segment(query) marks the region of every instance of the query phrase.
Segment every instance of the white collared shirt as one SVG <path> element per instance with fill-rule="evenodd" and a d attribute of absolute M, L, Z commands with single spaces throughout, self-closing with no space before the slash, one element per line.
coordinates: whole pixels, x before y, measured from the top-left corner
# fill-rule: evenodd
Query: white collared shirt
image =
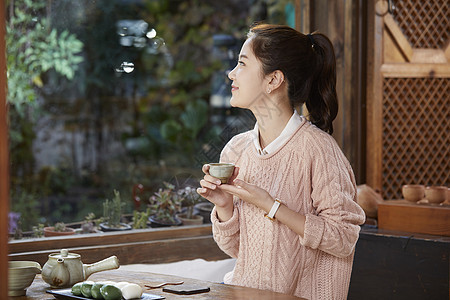
<path fill-rule="evenodd" d="M 295 109 L 293 114 L 283 130 L 280 135 L 263 149 L 261 147 L 259 140 L 259 131 L 258 122 L 256 122 L 253 131 L 253 139 L 254 145 L 259 155 L 266 155 L 274 152 L 280 148 L 287 140 L 289 140 L 302 123 L 302 118 Z"/>

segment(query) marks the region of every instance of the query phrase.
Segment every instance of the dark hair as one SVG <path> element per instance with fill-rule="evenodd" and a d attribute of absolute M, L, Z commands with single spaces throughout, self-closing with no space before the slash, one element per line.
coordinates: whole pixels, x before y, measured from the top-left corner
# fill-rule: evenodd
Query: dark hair
<path fill-rule="evenodd" d="M 315 125 L 329 134 L 333 134 L 333 127 L 332 122 L 336 117 L 338 109 L 338 104 L 336 90 L 336 63 L 333 45 L 325 35 L 318 33 L 305 35 L 288 26 L 280 25 L 259 24 L 251 27 L 247 38 L 252 38 L 251 47 L 257 59 L 261 62 L 264 75 L 280 70 L 284 75 L 288 85 L 288 94 L 291 106 L 295 107 L 305 103 L 309 113 L 309 120 Z"/>

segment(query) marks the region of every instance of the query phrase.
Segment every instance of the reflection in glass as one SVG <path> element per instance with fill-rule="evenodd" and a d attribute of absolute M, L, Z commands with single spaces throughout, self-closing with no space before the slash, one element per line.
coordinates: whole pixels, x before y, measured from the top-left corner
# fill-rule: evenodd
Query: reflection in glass
<path fill-rule="evenodd" d="M 251 16 L 248 2 L 231 1 L 179 1 L 145 0 L 130 1 L 114 0 L 60 0 L 56 1 L 32 0 L 8 1 L 7 16 L 8 95 L 10 131 L 11 187 L 11 219 L 17 236 L 38 234 L 40 224 L 53 225 L 57 222 L 80 222 L 93 212 L 97 218 L 102 216 L 102 202 L 111 197 L 114 189 L 119 190 L 126 201 L 125 212 L 132 213 L 131 189 L 136 183 L 156 191 L 164 182 L 178 178 L 181 182 L 201 176 L 200 166 L 205 162 L 217 160 L 221 149 L 230 136 L 245 129 L 253 121 L 226 105 L 230 90 L 226 72 L 235 64 L 236 52 L 245 35 L 248 25 L 262 18 Z M 221 35 L 231 37 L 235 46 L 217 45 L 217 38 Z"/>
<path fill-rule="evenodd" d="M 116 68 L 116 72 L 121 73 L 121 72 L 130 73 L 134 70 L 134 64 L 130 62 L 122 62 L 119 68 Z"/>

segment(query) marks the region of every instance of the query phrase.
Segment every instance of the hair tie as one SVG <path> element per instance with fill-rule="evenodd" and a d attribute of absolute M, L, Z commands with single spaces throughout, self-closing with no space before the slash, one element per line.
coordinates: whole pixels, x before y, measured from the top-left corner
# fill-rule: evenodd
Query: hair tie
<path fill-rule="evenodd" d="M 315 44 L 315 42 L 312 34 L 310 33 L 306 35 L 309 39 L 311 44 L 311 47 L 314 48 Z"/>

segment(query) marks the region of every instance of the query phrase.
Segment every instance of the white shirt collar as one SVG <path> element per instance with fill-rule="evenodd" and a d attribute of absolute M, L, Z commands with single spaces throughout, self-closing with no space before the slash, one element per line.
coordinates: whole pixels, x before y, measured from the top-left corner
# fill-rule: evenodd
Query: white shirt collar
<path fill-rule="evenodd" d="M 283 130 L 280 135 L 263 149 L 261 147 L 259 140 L 259 131 L 258 122 L 256 122 L 253 131 L 253 139 L 254 145 L 259 155 L 265 155 L 270 154 L 274 152 L 280 148 L 287 140 L 289 140 L 302 123 L 302 118 L 295 109 L 293 114 Z"/>

